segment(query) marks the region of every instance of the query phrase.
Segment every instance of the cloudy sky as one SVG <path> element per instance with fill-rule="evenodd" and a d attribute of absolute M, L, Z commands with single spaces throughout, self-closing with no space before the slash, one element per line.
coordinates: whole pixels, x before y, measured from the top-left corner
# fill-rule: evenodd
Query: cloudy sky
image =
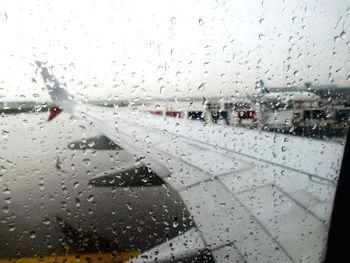
<path fill-rule="evenodd" d="M 55 75 L 66 84 L 69 91 L 81 98 L 94 99 L 141 97 L 172 97 L 244 94 L 254 92 L 254 83 L 261 78 L 270 86 L 303 85 L 307 80 L 317 84 L 334 83 L 343 86 L 350 86 L 350 4 L 348 0 L 298 0 L 290 1 L 274 0 L 258 1 L 254 0 L 210 1 L 199 0 L 167 1 L 163 0 L 135 1 L 98 1 L 84 0 L 80 1 L 64 0 L 50 1 L 0 0 L 0 100 L 48 100 L 47 95 L 40 78 L 35 74 L 34 59 L 45 61 Z"/>

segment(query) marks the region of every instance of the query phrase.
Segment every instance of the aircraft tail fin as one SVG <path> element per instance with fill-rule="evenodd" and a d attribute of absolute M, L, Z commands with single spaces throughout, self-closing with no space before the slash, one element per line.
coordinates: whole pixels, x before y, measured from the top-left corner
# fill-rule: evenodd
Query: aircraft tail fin
<path fill-rule="evenodd" d="M 74 108 L 78 103 L 73 99 L 74 97 L 65 90 L 64 87 L 57 79 L 53 74 L 50 74 L 48 69 L 45 65 L 45 63 L 39 61 L 35 61 L 38 68 L 37 69 L 40 73 L 51 98 L 52 101 L 55 106 L 51 108 L 50 117 L 49 115 L 48 122 L 54 118 L 63 110 L 72 113 Z"/>

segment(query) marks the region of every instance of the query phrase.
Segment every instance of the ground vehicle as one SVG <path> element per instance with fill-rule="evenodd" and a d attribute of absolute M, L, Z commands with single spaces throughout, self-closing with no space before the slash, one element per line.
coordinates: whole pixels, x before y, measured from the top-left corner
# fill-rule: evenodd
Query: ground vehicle
<path fill-rule="evenodd" d="M 209 100 L 195 100 L 188 102 L 183 101 L 177 102 L 170 101 L 155 102 L 147 108 L 152 114 L 206 121 L 206 122 L 219 123 L 231 126 L 243 127 L 300 134 L 317 135 L 340 135 L 345 133 L 349 123 L 350 108 L 346 101 L 342 100 L 331 100 L 323 98 L 312 92 L 299 91 L 297 92 L 280 92 L 265 93 L 256 100 L 257 95 L 244 97 L 236 97 L 217 99 L 212 98 Z"/>
<path fill-rule="evenodd" d="M 272 96 L 264 96 L 260 105 L 261 109 L 261 114 L 259 119 L 261 128 L 267 130 L 276 130 L 284 132 L 292 132 L 298 134 L 316 134 L 331 135 L 344 134 L 349 123 L 349 110 L 342 104 L 334 100 L 331 103 L 315 94 L 309 93 L 308 95 L 302 94 L 298 98 L 294 93 L 293 96 L 288 94 L 278 93 L 278 97 Z"/>
<path fill-rule="evenodd" d="M 227 110 L 228 114 L 228 121 L 229 125 L 245 127 L 252 128 L 257 128 L 258 120 L 258 113 L 257 115 L 258 108 L 254 105 L 255 104 L 246 97 L 234 97 L 236 98 L 231 98 L 229 101 L 224 103 L 224 109 Z"/>

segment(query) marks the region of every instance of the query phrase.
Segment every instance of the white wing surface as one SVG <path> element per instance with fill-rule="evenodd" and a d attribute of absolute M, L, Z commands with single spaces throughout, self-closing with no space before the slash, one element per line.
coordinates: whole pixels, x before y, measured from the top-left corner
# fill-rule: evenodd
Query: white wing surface
<path fill-rule="evenodd" d="M 136 111 L 91 106 L 77 103 L 69 95 L 56 81 L 51 85 L 47 74 L 42 74 L 56 105 L 76 116 L 91 122 L 103 134 L 127 150 L 135 154 L 139 160 L 172 187 L 178 191 L 192 216 L 196 227 L 177 237 L 144 253 L 131 262 L 165 262 L 193 255 L 202 250 L 209 249 L 217 262 L 319 262 L 322 258 L 327 235 L 330 213 L 343 149 L 341 144 L 301 137 L 215 125 L 175 118 L 166 118 Z M 41 68 L 42 72 L 47 72 L 47 68 Z"/>

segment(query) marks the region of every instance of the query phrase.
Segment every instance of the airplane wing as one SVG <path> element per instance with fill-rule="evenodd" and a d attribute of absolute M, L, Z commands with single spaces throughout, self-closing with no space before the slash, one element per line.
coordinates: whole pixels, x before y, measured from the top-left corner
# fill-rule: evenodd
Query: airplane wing
<path fill-rule="evenodd" d="M 96 129 L 127 151 L 135 154 L 135 169 L 148 169 L 173 188 L 177 190 L 194 220 L 195 227 L 180 235 L 134 258 L 131 262 L 167 262 L 195 255 L 200 251 L 210 250 L 216 262 L 319 262 L 322 258 L 327 237 L 330 214 L 343 149 L 341 144 L 327 141 L 232 127 L 216 125 L 179 118 L 157 116 L 137 111 L 92 106 L 78 103 L 68 93 L 48 72 L 47 68 L 39 63 L 41 72 L 55 105 L 77 117 L 92 123 Z M 138 173 L 132 173 L 133 166 L 120 167 L 120 172 L 124 177 L 130 173 L 136 178 Z M 103 184 L 103 174 L 91 179 L 91 183 L 98 182 Z M 109 181 L 113 176 L 107 172 L 106 175 Z"/>

